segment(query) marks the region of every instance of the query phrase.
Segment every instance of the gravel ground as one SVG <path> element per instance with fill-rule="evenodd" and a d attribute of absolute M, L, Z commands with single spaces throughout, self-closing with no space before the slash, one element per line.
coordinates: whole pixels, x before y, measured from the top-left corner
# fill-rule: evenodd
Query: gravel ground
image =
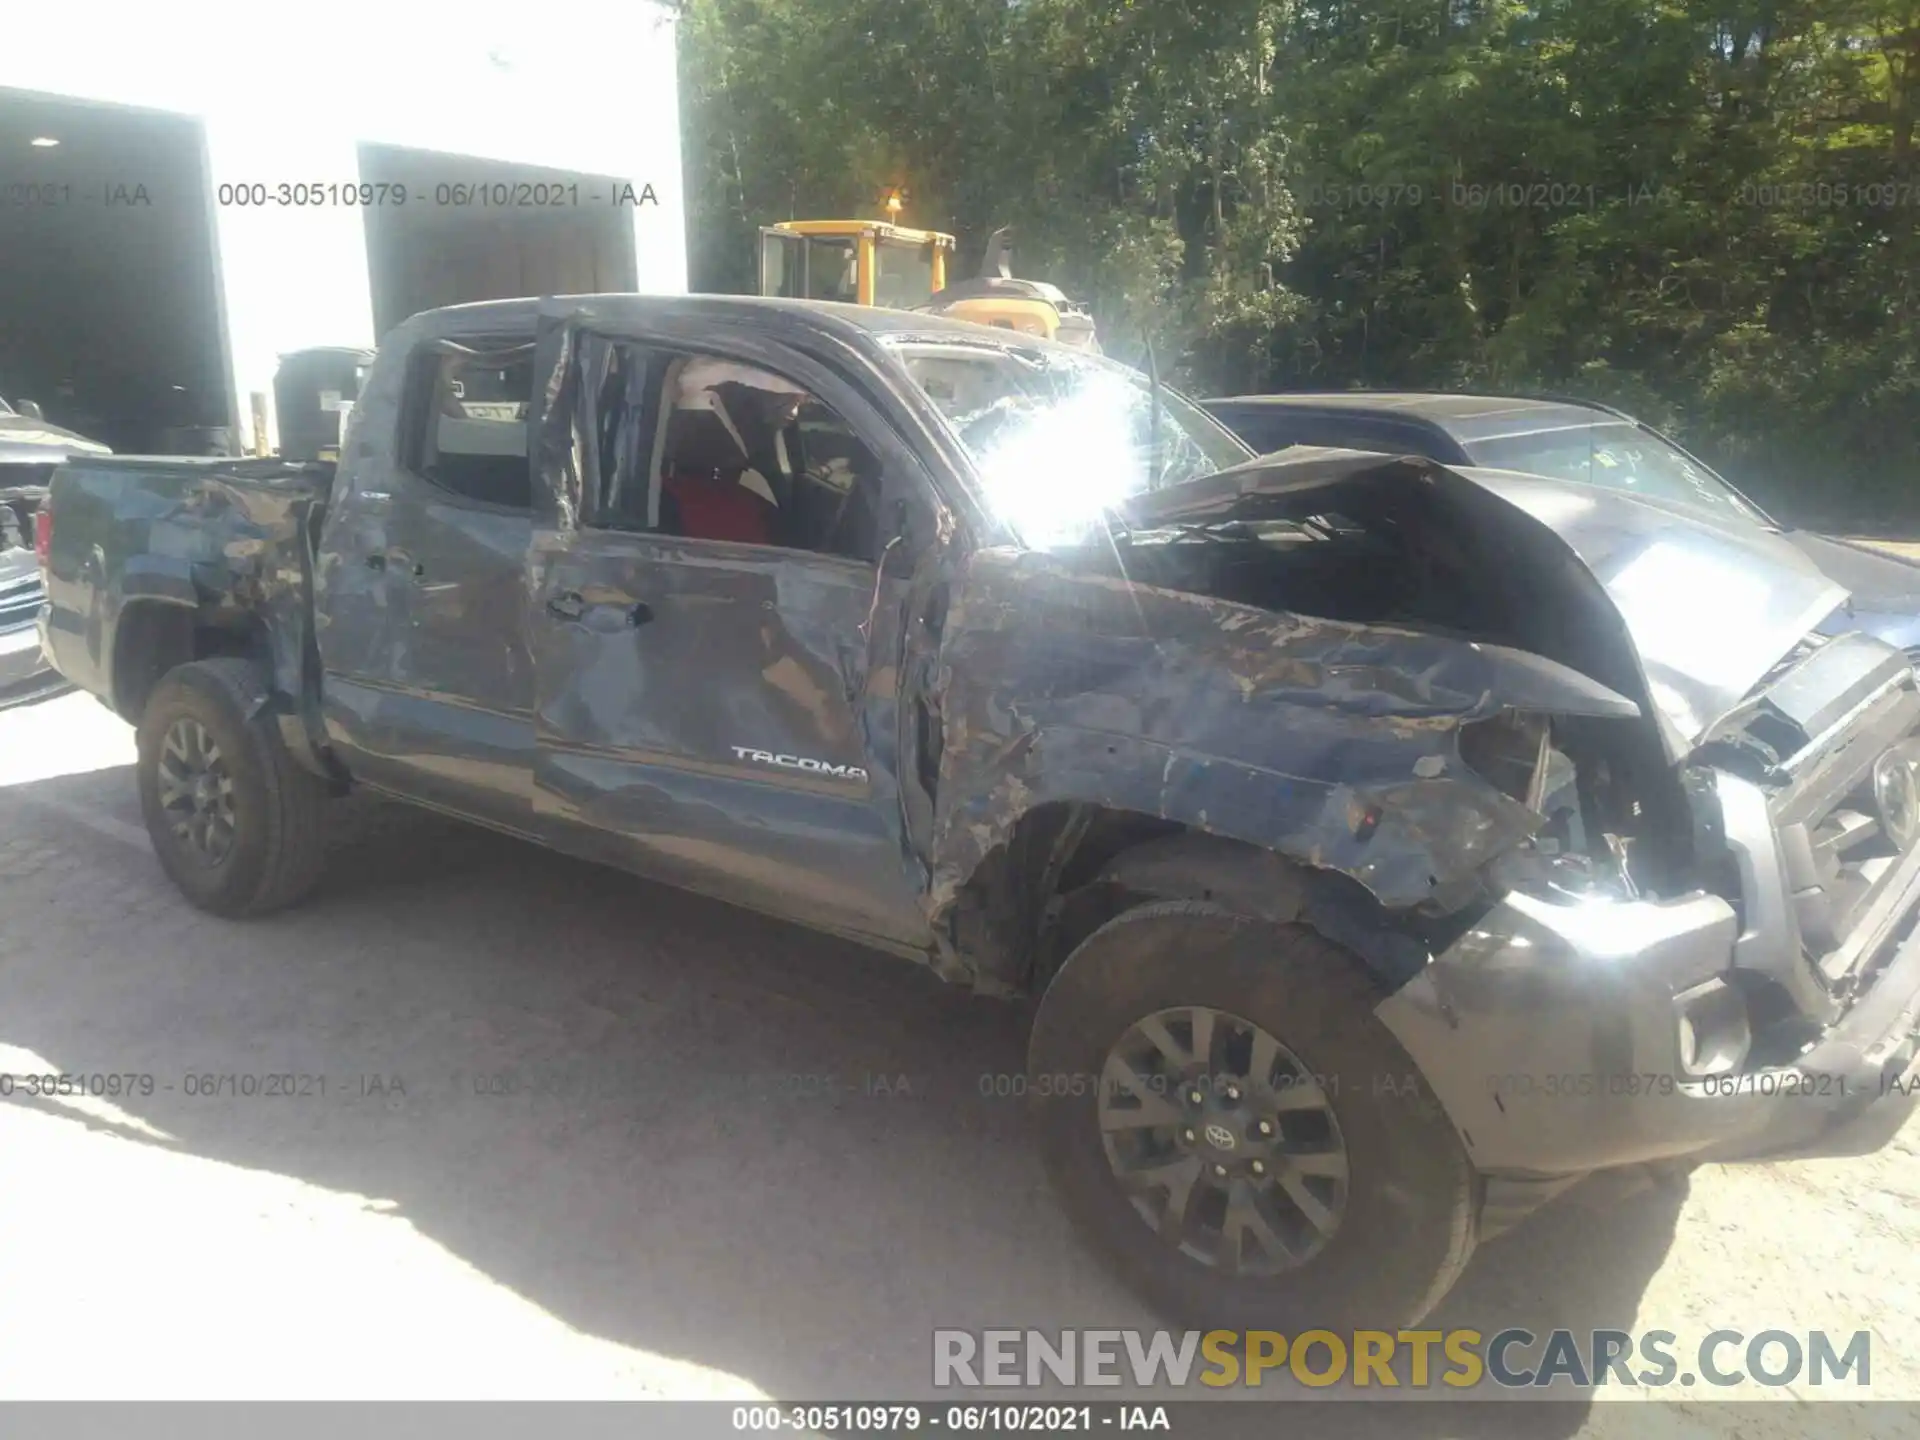
<path fill-rule="evenodd" d="M 981 1077 L 1021 1069 L 1020 1015 L 941 986 L 913 966 L 425 815 L 346 802 L 340 844 L 323 891 L 298 912 L 241 925 L 191 911 L 163 880 L 139 827 L 128 730 L 83 696 L 0 715 L 0 1070 L 153 1075 L 151 1095 L 0 1102 L 0 1397 L 881 1397 L 929 1396 L 933 1328 L 1151 1326 L 1153 1322 L 1075 1243 L 1045 1188 L 1018 1102 L 982 1098 Z M 1920 1400 L 1920 1160 L 1912 1127 L 1873 1158 L 1705 1170 L 1676 1186 L 1593 1180 L 1482 1251 L 1433 1326 L 1668 1329 L 1693 1342 L 1714 1328 L 1873 1331 L 1872 1399 Z M 1728 1404 L 1695 1390 L 1655 1412 L 1583 1397 L 1528 1421 L 1530 1434 L 1917 1434 L 1912 1405 L 1824 1409 L 1815 1428 L 1793 1406 Z M 1314 1433 L 1476 1435 L 1488 1427 L 1455 1406 L 1352 1405 L 1315 1411 Z M 193 1094 L 200 1076 L 301 1076 L 295 1095 Z"/>

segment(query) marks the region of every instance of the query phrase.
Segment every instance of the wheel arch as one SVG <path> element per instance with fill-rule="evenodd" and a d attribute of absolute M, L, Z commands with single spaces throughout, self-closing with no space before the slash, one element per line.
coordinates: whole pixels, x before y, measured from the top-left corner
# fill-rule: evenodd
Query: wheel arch
<path fill-rule="evenodd" d="M 269 684 L 273 676 L 273 652 L 266 625 L 258 616 L 246 611 L 218 611 L 159 596 L 129 596 L 115 622 L 110 677 L 112 709 L 123 718 L 136 725 L 154 686 L 172 669 L 192 661 L 220 657 L 243 659 L 256 664 Z"/>
<path fill-rule="evenodd" d="M 1039 994 L 1081 941 L 1118 914 L 1135 906 L 1162 901 L 1201 901 L 1255 920 L 1303 924 L 1357 956 L 1387 994 L 1399 988 L 1428 963 L 1430 943 L 1410 917 L 1389 910 L 1360 882 L 1341 872 L 1309 865 L 1262 846 L 1155 815 L 1091 803 L 1051 801 L 1026 809 L 962 884 L 938 931 L 951 947 L 942 968 L 964 973 L 980 988 L 994 993 Z"/>

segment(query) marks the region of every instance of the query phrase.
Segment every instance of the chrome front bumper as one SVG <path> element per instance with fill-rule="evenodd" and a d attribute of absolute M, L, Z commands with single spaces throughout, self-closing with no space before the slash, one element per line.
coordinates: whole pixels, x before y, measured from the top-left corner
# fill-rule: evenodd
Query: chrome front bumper
<path fill-rule="evenodd" d="M 1502 858 L 1487 876 L 1505 898 L 1378 1009 L 1448 1112 L 1476 1163 L 1487 1175 L 1538 1179 L 1673 1157 L 1737 1158 L 1788 1153 L 1851 1153 L 1883 1143 L 1911 1109 L 1920 1012 L 1920 843 L 1880 805 L 1880 767 L 1920 734 L 1920 684 L 1904 655 L 1858 634 L 1824 642 L 1768 680 L 1715 729 L 1740 763 L 1712 773 L 1718 815 L 1700 818 L 1706 833 L 1722 833 L 1739 904 L 1702 892 L 1669 901 L 1611 893 L 1571 894 L 1584 882 L 1566 862 L 1520 850 Z M 1772 1026 L 1749 1054 L 1750 999 Z"/>
<path fill-rule="evenodd" d="M 1478 1168 L 1491 1175 L 1556 1176 L 1671 1157 L 1735 1158 L 1786 1153 L 1854 1153 L 1884 1143 L 1914 1104 L 1902 1079 L 1913 1066 L 1920 1018 L 1920 933 L 1909 933 L 1920 898 L 1920 849 L 1914 850 L 1879 895 L 1884 912 L 1871 927 L 1882 950 L 1861 962 L 1873 970 L 1871 982 L 1807 1053 L 1784 1065 L 1691 1079 L 1681 1018 L 1725 1013 L 1726 975 L 1740 963 L 1747 931 L 1726 901 L 1703 893 L 1671 901 L 1596 898 L 1560 904 L 1515 891 L 1378 1010 L 1449 1114 Z"/>

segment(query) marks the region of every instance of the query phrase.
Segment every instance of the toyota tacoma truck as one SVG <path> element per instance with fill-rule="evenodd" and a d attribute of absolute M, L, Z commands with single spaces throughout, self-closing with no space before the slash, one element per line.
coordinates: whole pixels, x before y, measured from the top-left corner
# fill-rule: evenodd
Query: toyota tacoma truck
<path fill-rule="evenodd" d="M 1305 448 L 1259 459 L 1186 399 L 1113 362 L 1012 334 L 908 313 L 766 299 L 605 297 L 485 303 L 416 315 L 382 344 L 334 466 L 266 461 L 75 459 L 52 481 L 42 639 L 57 668 L 137 726 L 139 795 L 158 861 L 192 904 L 236 918 L 290 904 L 316 883 L 329 797 L 370 790 L 868 944 L 1034 1008 L 1025 1091 L 1057 1193 L 1095 1247 L 1166 1313 L 1200 1327 L 1395 1327 L 1428 1311 L 1485 1238 L 1582 1175 L 1608 1168 L 1861 1151 L 1883 1144 L 1908 1111 L 1920 1005 L 1920 687 L 1903 653 L 1866 635 L 1819 633 L 1845 594 L 1788 545 L 1755 526 L 1720 527 L 1631 495 L 1408 457 Z"/>

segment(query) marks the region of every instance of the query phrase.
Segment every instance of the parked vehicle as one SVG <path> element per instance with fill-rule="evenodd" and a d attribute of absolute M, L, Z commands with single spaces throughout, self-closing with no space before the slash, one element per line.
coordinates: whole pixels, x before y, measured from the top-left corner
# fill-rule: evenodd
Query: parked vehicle
<path fill-rule="evenodd" d="M 37 699 L 65 686 L 43 656 L 35 624 L 43 599 L 39 565 L 34 550 L 34 517 L 46 496 L 48 479 L 54 466 L 72 455 L 106 455 L 108 447 L 46 422 L 33 402 L 22 402 L 22 414 L 0 399 L 0 709 Z"/>
<path fill-rule="evenodd" d="M 1426 1312 L 1484 1237 L 1587 1171 L 1680 1159 L 1847 1153 L 1881 1144 L 1904 1116 L 1920 1006 L 1919 687 L 1902 652 L 1869 636 L 1814 633 L 1845 594 L 1777 535 L 1562 482 L 1319 449 L 1258 460 L 1193 404 L 1108 360 L 1012 333 L 897 311 L 772 300 L 612 296 L 473 305 L 416 316 L 388 335 L 350 419 L 339 464 L 92 459 L 63 466 L 53 482 L 45 641 L 60 670 L 137 724 L 141 804 L 159 861 L 193 904 L 234 917 L 290 904 L 316 883 L 326 798 L 360 786 L 865 942 L 987 992 L 1037 1000 L 1024 1090 L 1063 1204 L 1133 1285 L 1184 1323 L 1235 1328 L 1394 1327 Z"/>
<path fill-rule="evenodd" d="M 1849 592 L 1849 598 L 1819 628 L 1828 635 L 1860 630 L 1920 655 L 1920 566 L 1870 546 L 1778 522 L 1716 472 L 1656 430 L 1611 407 L 1586 402 L 1440 393 L 1359 391 L 1279 394 L 1206 401 L 1206 408 L 1257 451 L 1267 453 L 1302 444 L 1424 456 L 1442 464 L 1525 472 L 1622 491 L 1657 505 L 1678 505 L 1718 521 L 1751 524 L 1779 533 Z"/>

